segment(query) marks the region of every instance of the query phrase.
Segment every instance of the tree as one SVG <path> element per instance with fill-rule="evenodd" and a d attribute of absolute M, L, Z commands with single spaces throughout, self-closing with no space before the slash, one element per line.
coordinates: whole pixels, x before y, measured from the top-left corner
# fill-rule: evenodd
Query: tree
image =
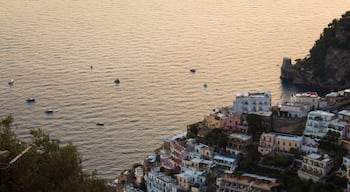
<path fill-rule="evenodd" d="M 105 191 L 107 190 L 106 181 L 97 177 L 97 172 L 95 171 L 89 174 L 82 172 L 81 157 L 75 146 L 71 143 L 64 145 L 60 145 L 60 141 L 56 139 L 51 139 L 50 136 L 40 129 L 35 130 L 31 130 L 30 133 L 32 137 L 32 148 L 25 154 L 8 168 L 1 171 L 0 191 L 4 192 L 11 191 L 17 192 L 18 191 L 48 192 L 83 191 L 92 192 Z M 1 120 L 0 129 L 0 150 L 8 150 L 10 153 L 10 160 L 30 145 L 18 139 L 15 134 L 11 129 L 12 117 L 9 116 Z"/>

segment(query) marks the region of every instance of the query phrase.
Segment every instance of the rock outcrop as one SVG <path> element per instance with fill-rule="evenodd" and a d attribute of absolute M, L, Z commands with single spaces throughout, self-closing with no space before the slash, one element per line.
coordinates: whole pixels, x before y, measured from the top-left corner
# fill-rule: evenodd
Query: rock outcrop
<path fill-rule="evenodd" d="M 283 63 L 281 69 L 281 78 L 290 80 L 295 84 L 311 86 L 330 89 L 338 89 L 350 87 L 350 11 L 347 11 L 339 20 L 335 19 L 326 27 L 321 35 L 319 40 L 316 41 L 314 45 L 310 50 L 310 55 L 302 59 L 297 59 L 295 64 L 292 63 L 290 58 L 283 58 Z"/>

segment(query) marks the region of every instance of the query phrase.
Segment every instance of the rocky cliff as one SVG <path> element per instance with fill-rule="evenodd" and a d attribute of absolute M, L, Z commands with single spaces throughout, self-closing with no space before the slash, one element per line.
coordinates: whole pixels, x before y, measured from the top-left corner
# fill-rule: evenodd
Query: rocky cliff
<path fill-rule="evenodd" d="M 310 54 L 303 59 L 297 59 L 295 64 L 292 63 L 290 58 L 283 58 L 283 63 L 281 69 L 281 78 L 290 80 L 295 84 L 313 86 L 330 89 L 338 89 L 350 87 L 350 11 L 348 11 L 339 19 L 334 19 L 323 31 L 323 32 L 310 50 Z"/>

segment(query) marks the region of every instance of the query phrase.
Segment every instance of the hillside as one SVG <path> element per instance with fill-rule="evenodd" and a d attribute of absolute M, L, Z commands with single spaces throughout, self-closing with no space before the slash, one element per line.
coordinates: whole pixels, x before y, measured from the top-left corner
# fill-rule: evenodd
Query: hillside
<path fill-rule="evenodd" d="M 290 60 L 285 58 L 281 70 L 281 78 L 284 79 L 290 80 L 295 84 L 313 86 L 322 88 L 333 89 L 345 88 L 350 87 L 350 11 L 348 11 L 339 19 L 335 19 L 325 28 L 318 39 L 310 50 L 308 55 L 302 59 L 296 59 L 296 63 L 293 65 Z"/>

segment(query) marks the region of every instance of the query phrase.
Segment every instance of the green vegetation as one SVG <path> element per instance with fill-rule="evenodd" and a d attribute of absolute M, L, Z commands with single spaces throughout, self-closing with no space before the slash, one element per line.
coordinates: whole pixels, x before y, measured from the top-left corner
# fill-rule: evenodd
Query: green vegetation
<path fill-rule="evenodd" d="M 341 145 L 339 143 L 340 134 L 336 132 L 329 131 L 326 136 L 321 139 L 319 143 L 319 149 L 323 150 L 324 151 L 328 154 L 332 156 L 334 159 L 334 165 L 336 169 L 341 165 L 343 156 L 344 156 L 347 154 L 347 150 Z"/>
<path fill-rule="evenodd" d="M 199 129 L 200 125 L 200 122 L 196 123 L 195 123 L 187 126 L 187 138 L 196 138 L 199 130 L 200 128 Z"/>
<path fill-rule="evenodd" d="M 14 163 L 11 166 L 0 169 L 0 191 L 5 192 L 11 191 L 12 192 L 34 191 L 43 192 L 66 192 L 77 191 L 92 192 L 107 191 L 106 181 L 97 177 L 96 170 L 90 174 L 82 172 L 81 157 L 77 149 L 73 144 L 69 143 L 64 146 L 60 145 L 60 141 L 55 139 L 51 139 L 50 136 L 40 129 L 37 130 L 31 130 L 30 133 L 32 142 L 30 150 Z M 15 134 L 11 129 L 12 118 L 11 116 L 1 119 L 0 126 L 0 151 L 9 150 L 9 155 L 8 160 L 11 160 L 27 148 L 29 144 L 18 139 Z M 8 162 L 0 162 L 2 163 L 9 163 Z"/>
<path fill-rule="evenodd" d="M 214 129 L 206 136 L 204 143 L 207 145 L 212 146 L 214 146 L 223 149 L 227 146 L 228 138 L 228 136 L 220 129 L 216 129 L 218 128 Z"/>
<path fill-rule="evenodd" d="M 268 130 L 268 126 L 264 123 L 263 124 L 263 120 L 261 116 L 254 114 L 249 114 L 247 115 L 248 129 L 248 134 L 252 136 L 253 141 L 259 141 L 260 137 L 260 135 Z"/>
<path fill-rule="evenodd" d="M 328 50 L 331 48 L 341 49 L 346 50 L 350 49 L 350 38 L 343 38 L 340 36 L 346 36 L 346 34 L 341 34 L 345 29 L 345 31 L 350 29 L 349 22 L 350 11 L 348 11 L 339 19 L 335 19 L 330 23 L 328 25 L 323 31 L 320 35 L 320 37 L 309 51 L 309 55 L 303 59 L 296 59 L 296 62 L 300 64 L 304 69 L 308 70 L 312 69 L 314 75 L 321 78 L 325 75 L 326 71 L 324 70 L 325 60 Z"/>

